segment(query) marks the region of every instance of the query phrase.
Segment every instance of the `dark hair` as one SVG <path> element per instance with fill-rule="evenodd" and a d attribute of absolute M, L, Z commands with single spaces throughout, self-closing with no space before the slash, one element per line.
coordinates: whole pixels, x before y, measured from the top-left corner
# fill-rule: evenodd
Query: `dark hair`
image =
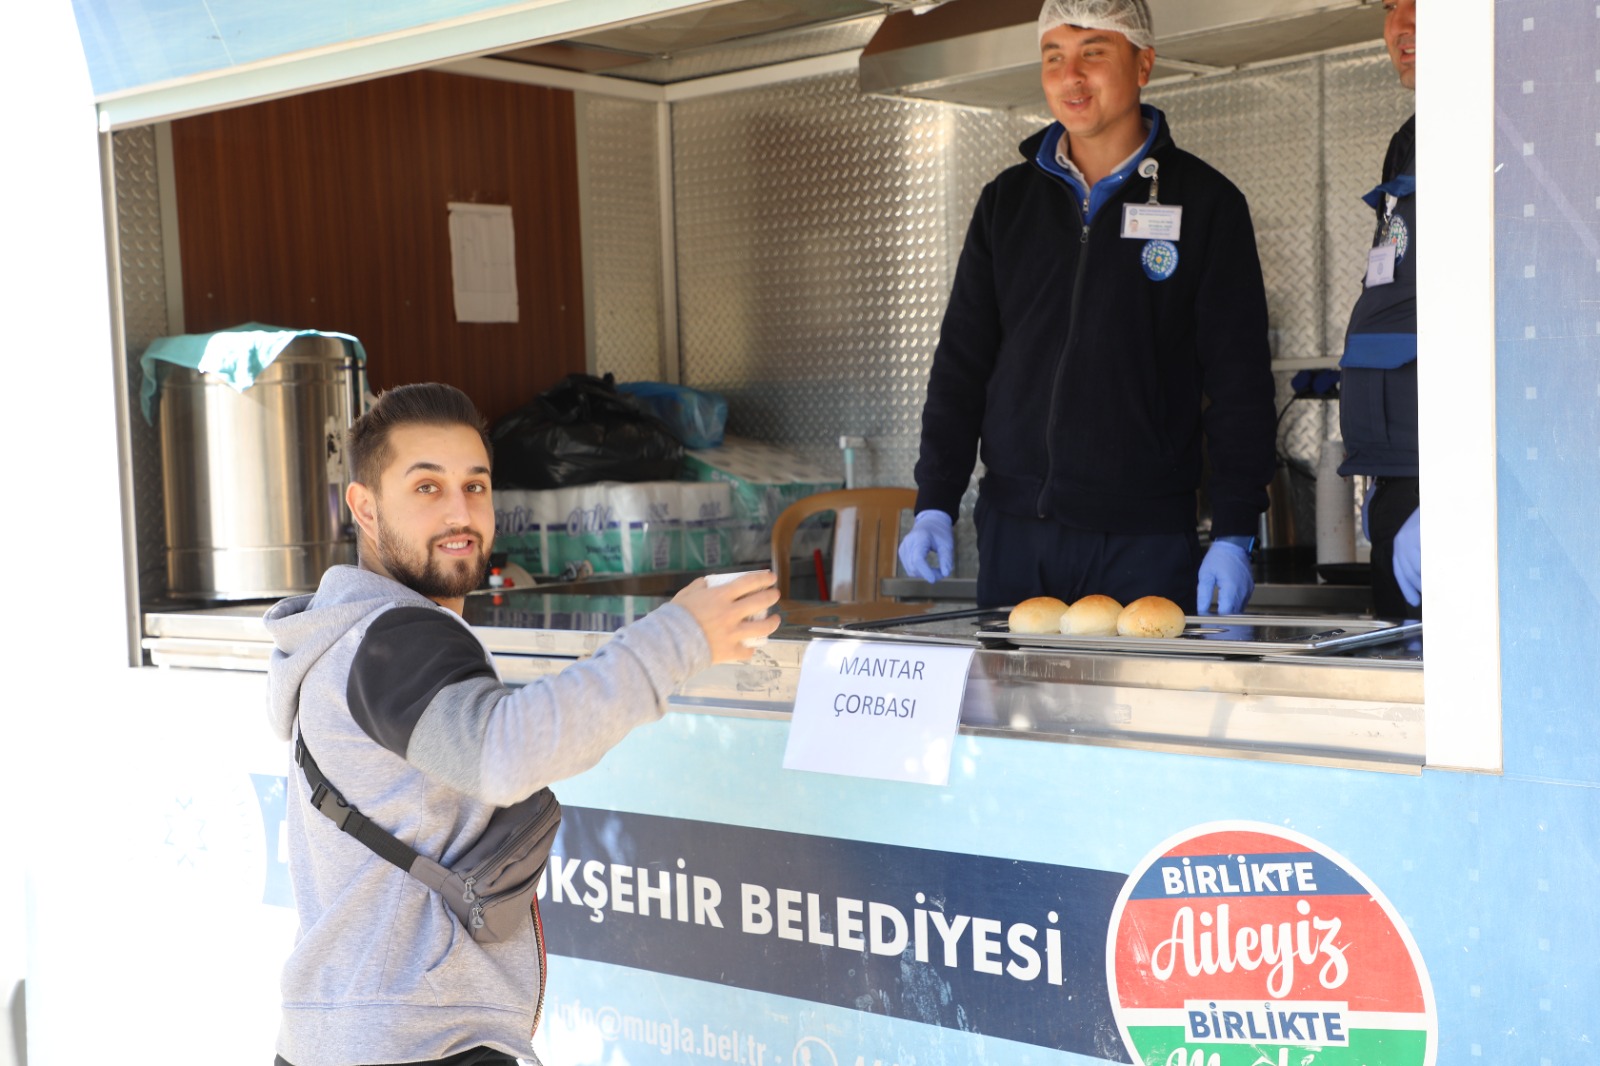
<path fill-rule="evenodd" d="M 438 383 L 401 385 L 384 391 L 370 408 L 351 427 L 347 435 L 347 455 L 353 480 L 376 490 L 383 471 L 391 459 L 390 434 L 395 428 L 407 425 L 466 426 L 478 432 L 492 465 L 492 448 L 485 419 L 468 396 L 454 386 Z"/>

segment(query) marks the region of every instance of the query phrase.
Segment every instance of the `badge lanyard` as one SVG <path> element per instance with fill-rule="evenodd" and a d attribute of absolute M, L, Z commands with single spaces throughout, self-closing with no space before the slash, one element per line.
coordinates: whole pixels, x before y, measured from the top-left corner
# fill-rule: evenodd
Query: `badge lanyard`
<path fill-rule="evenodd" d="M 1159 162 L 1153 158 L 1146 158 L 1140 165 L 1137 172 L 1140 176 L 1149 178 L 1151 183 L 1147 203 L 1151 205 L 1159 205 Z"/>
<path fill-rule="evenodd" d="M 1386 192 L 1383 219 L 1380 229 L 1379 243 L 1369 250 L 1365 287 L 1369 288 L 1391 284 L 1395 279 L 1395 269 L 1398 259 L 1398 249 L 1393 240 L 1394 214 L 1399 199 L 1395 194 Z"/>
<path fill-rule="evenodd" d="M 1415 192 L 1415 176 L 1410 174 L 1397 174 L 1364 195 L 1361 199 L 1379 214 L 1378 230 L 1373 247 L 1369 250 L 1365 287 L 1370 288 L 1391 284 L 1396 280 L 1396 268 L 1405 259 L 1411 240 L 1408 221 L 1405 214 L 1398 211 L 1399 202 Z"/>
<path fill-rule="evenodd" d="M 1151 281 L 1164 281 L 1175 273 L 1178 263 L 1178 241 L 1181 229 L 1182 207 L 1162 205 L 1159 200 L 1159 162 L 1153 158 L 1146 158 L 1138 165 L 1137 174 L 1151 181 L 1147 202 L 1142 205 L 1124 205 L 1122 238 L 1145 239 L 1141 255 L 1141 265 Z"/>

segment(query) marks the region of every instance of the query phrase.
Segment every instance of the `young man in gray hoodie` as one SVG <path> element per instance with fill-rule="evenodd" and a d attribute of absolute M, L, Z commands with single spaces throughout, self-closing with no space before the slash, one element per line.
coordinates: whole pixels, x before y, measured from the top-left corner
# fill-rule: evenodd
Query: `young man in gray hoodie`
<path fill-rule="evenodd" d="M 765 613 L 778 599 L 770 571 L 748 575 L 713 589 L 698 579 L 664 607 L 620 631 L 591 658 L 516 691 L 501 684 L 488 653 L 461 617 L 465 595 L 482 583 L 493 536 L 489 445 L 482 418 L 464 393 L 430 383 L 391 389 L 352 428 L 348 442 L 354 477 L 346 496 L 359 530 L 359 565 L 329 569 L 316 593 L 284 600 L 266 614 L 275 645 L 269 675 L 269 720 L 280 739 L 299 738 L 350 805 L 413 850 L 448 867 L 481 835 L 493 815 L 591 767 L 633 728 L 662 717 L 668 696 L 687 678 L 714 663 L 740 660 L 779 624 Z M 396 1063 L 505 1064 L 528 1058 L 543 996 L 544 954 L 536 907 L 497 943 L 476 941 L 437 892 L 380 856 L 314 808 L 307 779 L 297 766 L 289 773 L 288 849 L 300 928 L 282 975 L 283 1010 L 275 1060 L 281 1066 L 349 1066 Z"/>

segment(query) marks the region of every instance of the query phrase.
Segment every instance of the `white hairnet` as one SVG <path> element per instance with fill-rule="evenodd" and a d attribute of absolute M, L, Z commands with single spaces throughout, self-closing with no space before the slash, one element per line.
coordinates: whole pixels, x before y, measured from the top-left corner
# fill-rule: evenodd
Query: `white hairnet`
<path fill-rule="evenodd" d="M 1138 48 L 1152 47 L 1155 42 L 1152 19 L 1146 0 L 1045 0 L 1038 17 L 1038 30 L 1040 39 L 1049 31 L 1063 25 L 1119 32 Z"/>

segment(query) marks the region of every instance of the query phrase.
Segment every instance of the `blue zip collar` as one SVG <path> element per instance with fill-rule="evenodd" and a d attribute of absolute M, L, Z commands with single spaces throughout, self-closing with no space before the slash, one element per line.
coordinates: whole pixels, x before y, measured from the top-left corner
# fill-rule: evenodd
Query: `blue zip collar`
<path fill-rule="evenodd" d="M 1381 210 L 1386 195 L 1393 195 L 1397 200 L 1414 195 L 1416 187 L 1416 178 L 1414 174 L 1403 173 L 1384 183 L 1377 186 L 1361 198 L 1374 209 Z"/>
<path fill-rule="evenodd" d="M 1055 157 L 1056 149 L 1064 129 L 1060 122 L 1053 122 L 1046 130 L 1034 160 L 1042 169 L 1064 181 L 1074 191 L 1078 204 L 1088 199 L 1088 208 L 1084 224 L 1092 222 L 1099 209 L 1120 191 L 1121 186 L 1134 174 L 1139 163 L 1148 155 L 1161 132 L 1165 115 L 1152 105 L 1141 104 L 1141 113 L 1151 126 L 1143 144 L 1124 167 L 1097 182 L 1091 190 L 1086 190 L 1081 182 L 1058 163 Z"/>

